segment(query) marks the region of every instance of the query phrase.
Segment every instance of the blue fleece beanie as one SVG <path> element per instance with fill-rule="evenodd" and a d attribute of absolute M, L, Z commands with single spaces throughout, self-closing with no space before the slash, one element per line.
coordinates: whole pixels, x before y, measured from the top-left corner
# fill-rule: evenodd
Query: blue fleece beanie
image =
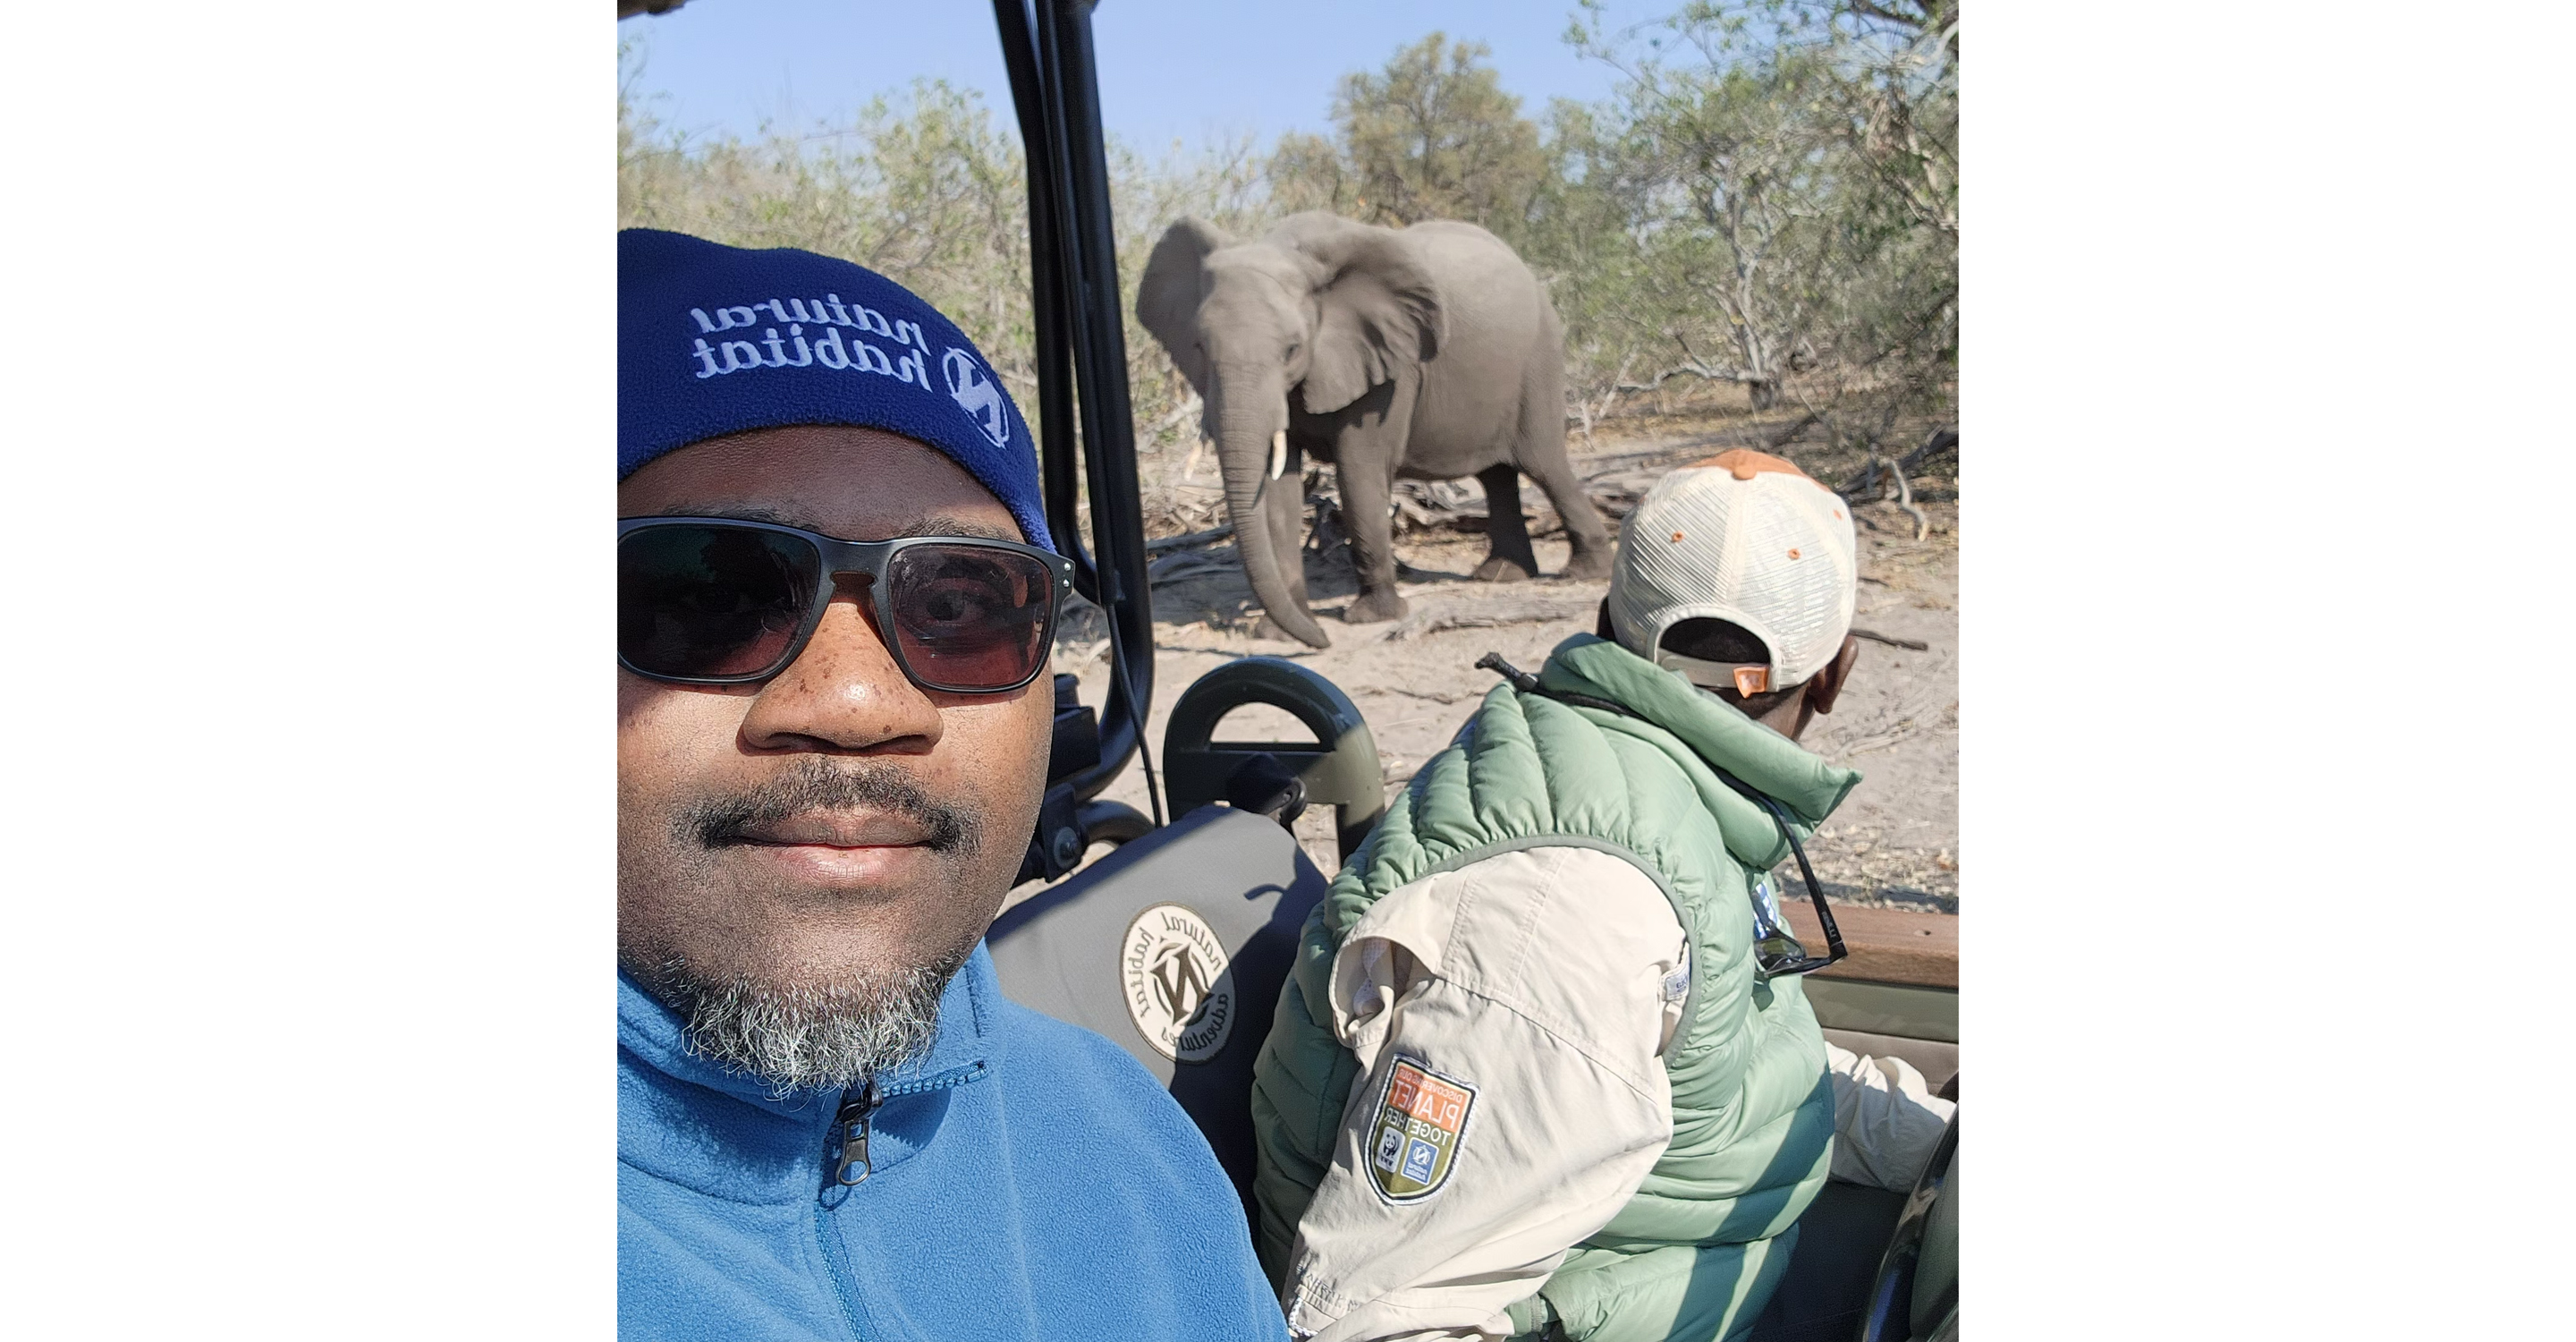
<path fill-rule="evenodd" d="M 651 460 L 697 441 L 748 430 L 796 425 L 843 425 L 881 429 L 917 440 L 954 460 L 1006 506 L 1031 544 L 1051 549 L 1033 438 L 1018 409 L 976 347 L 949 321 L 904 287 L 853 263 L 794 249 L 746 250 L 667 231 L 628 228 L 619 233 L 619 480 Z"/>

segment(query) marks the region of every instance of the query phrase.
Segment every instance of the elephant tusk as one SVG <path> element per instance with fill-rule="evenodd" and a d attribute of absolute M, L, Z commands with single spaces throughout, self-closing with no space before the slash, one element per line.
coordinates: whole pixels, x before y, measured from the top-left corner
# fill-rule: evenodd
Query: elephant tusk
<path fill-rule="evenodd" d="M 1269 479 L 1274 480 L 1281 478 L 1285 471 L 1287 447 L 1285 429 L 1275 431 L 1272 441 L 1269 472 Z"/>

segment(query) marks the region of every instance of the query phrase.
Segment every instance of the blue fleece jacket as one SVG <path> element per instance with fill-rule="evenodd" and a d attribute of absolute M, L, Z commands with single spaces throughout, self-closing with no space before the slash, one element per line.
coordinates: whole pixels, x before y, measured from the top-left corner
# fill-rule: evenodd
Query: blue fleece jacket
<path fill-rule="evenodd" d="M 763 1083 L 724 1071 L 682 1048 L 680 1019 L 621 975 L 619 985 L 619 1331 L 621 1341 L 784 1342 L 789 1339 L 954 1342 L 976 1339 L 1125 1342 L 1168 1339 L 1285 1339 L 1284 1321 L 1254 1258 L 1240 1202 L 1199 1132 L 1143 1068 L 1105 1038 L 1006 1001 L 981 946 L 943 994 L 939 1036 L 925 1060 L 879 1082 L 884 1099 L 869 1123 L 869 1177 L 845 1189 L 830 1178 L 842 1146 L 834 1125 L 839 1095 L 806 1093 L 779 1101 Z"/>

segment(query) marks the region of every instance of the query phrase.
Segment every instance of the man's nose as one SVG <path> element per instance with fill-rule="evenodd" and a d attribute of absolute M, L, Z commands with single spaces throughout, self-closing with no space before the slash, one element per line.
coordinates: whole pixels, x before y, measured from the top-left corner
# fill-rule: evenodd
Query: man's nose
<path fill-rule="evenodd" d="M 940 739 L 943 719 L 936 705 L 904 675 L 875 622 L 873 605 L 863 587 L 846 585 L 835 592 L 817 629 L 797 658 L 758 692 L 741 728 L 746 745 L 763 750 L 924 753 Z"/>

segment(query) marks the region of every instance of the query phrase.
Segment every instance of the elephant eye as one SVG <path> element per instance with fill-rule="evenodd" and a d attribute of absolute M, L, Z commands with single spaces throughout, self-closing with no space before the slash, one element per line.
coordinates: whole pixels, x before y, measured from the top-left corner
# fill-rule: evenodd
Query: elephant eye
<path fill-rule="evenodd" d="M 1292 359 L 1299 353 L 1301 346 L 1299 343 L 1293 342 L 1287 346 L 1286 350 L 1285 357 Z"/>

